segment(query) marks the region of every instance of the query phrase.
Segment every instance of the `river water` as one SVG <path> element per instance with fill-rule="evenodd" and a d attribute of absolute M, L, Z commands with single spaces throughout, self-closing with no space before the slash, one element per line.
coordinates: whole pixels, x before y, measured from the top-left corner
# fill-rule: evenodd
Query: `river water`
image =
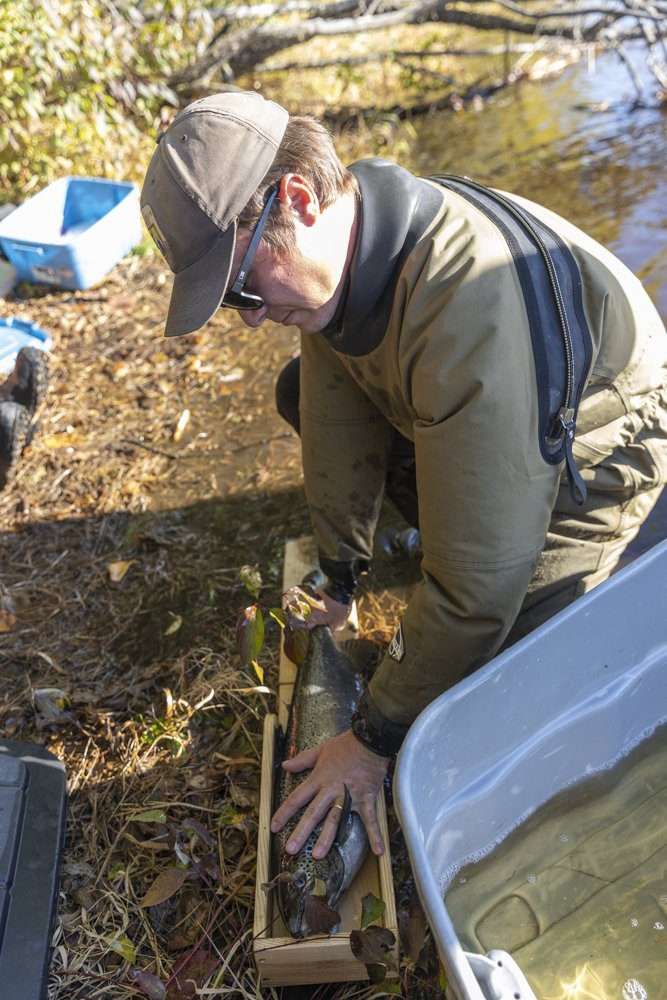
<path fill-rule="evenodd" d="M 615 252 L 640 277 L 666 320 L 667 308 L 667 106 L 630 110 L 636 93 L 626 69 L 613 54 L 598 59 L 592 73 L 585 61 L 572 67 L 556 80 L 522 84 L 489 101 L 480 112 L 446 113 L 426 117 L 413 124 L 412 167 L 425 175 L 440 170 L 463 174 L 537 201 L 565 216 Z M 656 87 L 640 48 L 630 53 L 649 99 Z"/>

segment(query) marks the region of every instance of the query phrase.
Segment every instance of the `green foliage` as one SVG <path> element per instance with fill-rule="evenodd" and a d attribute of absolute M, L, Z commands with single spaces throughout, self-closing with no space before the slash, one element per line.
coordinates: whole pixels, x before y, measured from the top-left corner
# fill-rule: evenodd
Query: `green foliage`
<path fill-rule="evenodd" d="M 363 930 L 367 927 L 381 920 L 384 915 L 386 906 L 385 901 L 368 892 L 362 899 L 362 912 L 360 928 Z"/>
<path fill-rule="evenodd" d="M 154 0 L 149 4 L 134 0 L 41 0 L 0 0 L 0 188 L 2 200 L 21 199 L 59 176 L 78 173 L 99 176 L 140 179 L 160 125 L 172 116 L 177 99 L 164 83 L 171 73 L 195 56 L 211 35 L 212 22 L 201 0 Z"/>

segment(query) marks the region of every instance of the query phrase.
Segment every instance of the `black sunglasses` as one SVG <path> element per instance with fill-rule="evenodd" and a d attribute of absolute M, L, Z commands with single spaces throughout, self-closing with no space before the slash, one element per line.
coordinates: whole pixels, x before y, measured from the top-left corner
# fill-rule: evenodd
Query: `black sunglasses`
<path fill-rule="evenodd" d="M 261 296 L 244 291 L 244 287 L 247 279 L 272 206 L 278 194 L 278 185 L 276 184 L 267 191 L 264 207 L 252 233 L 250 241 L 242 260 L 235 280 L 231 288 L 226 291 L 221 303 L 221 307 L 239 310 L 258 310 L 264 307 L 264 302 Z"/>

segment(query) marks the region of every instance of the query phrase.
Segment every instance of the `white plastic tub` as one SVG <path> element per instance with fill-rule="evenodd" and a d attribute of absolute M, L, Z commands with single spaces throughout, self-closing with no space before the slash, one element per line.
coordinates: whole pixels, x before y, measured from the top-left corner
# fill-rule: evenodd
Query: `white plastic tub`
<path fill-rule="evenodd" d="M 452 872 L 505 838 L 524 819 L 563 788 L 611 765 L 667 718 L 667 544 L 663 542 L 432 703 L 413 724 L 399 756 L 394 783 L 395 800 L 422 903 L 447 972 L 450 989 L 459 1000 L 525 1000 L 535 995 L 508 955 L 492 952 L 486 957 L 465 954 L 444 903 L 444 887 Z"/>

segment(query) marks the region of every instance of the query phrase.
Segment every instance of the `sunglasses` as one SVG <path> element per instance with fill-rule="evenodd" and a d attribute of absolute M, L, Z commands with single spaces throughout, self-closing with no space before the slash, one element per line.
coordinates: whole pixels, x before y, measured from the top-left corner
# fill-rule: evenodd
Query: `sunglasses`
<path fill-rule="evenodd" d="M 235 280 L 231 288 L 226 291 L 221 303 L 221 307 L 239 310 L 258 310 L 264 307 L 264 302 L 261 296 L 245 291 L 244 288 L 256 253 L 273 204 L 278 194 L 278 185 L 274 185 L 267 192 L 262 212 L 253 230 L 250 241 L 242 260 Z"/>

